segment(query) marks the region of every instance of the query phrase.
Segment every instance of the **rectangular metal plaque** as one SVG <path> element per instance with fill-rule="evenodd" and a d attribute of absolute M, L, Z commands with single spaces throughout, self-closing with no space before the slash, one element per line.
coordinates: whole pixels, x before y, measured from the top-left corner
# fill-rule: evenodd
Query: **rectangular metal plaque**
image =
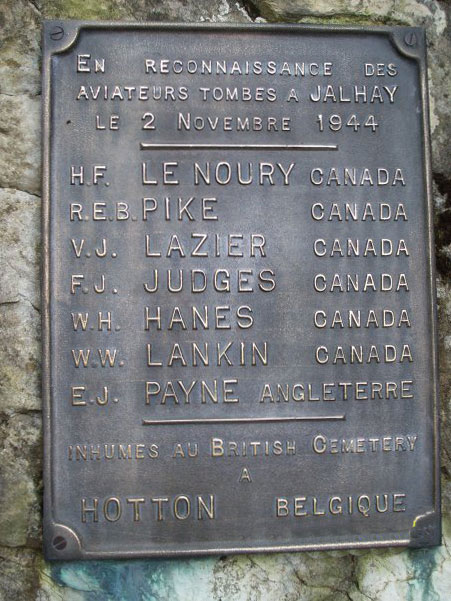
<path fill-rule="evenodd" d="M 146 556 L 438 544 L 440 537 L 437 442 L 437 379 L 433 251 L 424 32 L 420 29 L 299 26 L 189 26 L 55 22 L 44 25 L 44 385 L 46 437 L 45 548 L 50 559 Z"/>

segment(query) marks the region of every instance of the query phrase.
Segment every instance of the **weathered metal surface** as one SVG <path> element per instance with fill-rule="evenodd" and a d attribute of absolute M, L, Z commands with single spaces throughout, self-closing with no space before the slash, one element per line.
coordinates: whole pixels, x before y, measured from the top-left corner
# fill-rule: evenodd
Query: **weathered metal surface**
<path fill-rule="evenodd" d="M 437 544 L 440 538 L 437 446 L 437 395 L 429 155 L 423 31 L 409 28 L 240 27 L 101 24 L 48 21 L 44 29 L 44 382 L 46 442 L 45 543 L 48 558 L 140 556 Z"/>

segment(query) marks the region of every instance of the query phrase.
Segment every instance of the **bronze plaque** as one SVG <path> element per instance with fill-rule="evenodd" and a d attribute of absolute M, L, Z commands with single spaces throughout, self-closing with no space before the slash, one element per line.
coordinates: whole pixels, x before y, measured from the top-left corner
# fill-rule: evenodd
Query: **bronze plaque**
<path fill-rule="evenodd" d="M 45 543 L 47 558 L 96 558 L 332 549 L 355 547 L 436 545 L 440 538 L 437 439 L 437 368 L 429 145 L 424 33 L 421 29 L 300 26 L 252 26 L 86 23 L 53 21 L 44 25 L 44 385 L 46 438 Z"/>

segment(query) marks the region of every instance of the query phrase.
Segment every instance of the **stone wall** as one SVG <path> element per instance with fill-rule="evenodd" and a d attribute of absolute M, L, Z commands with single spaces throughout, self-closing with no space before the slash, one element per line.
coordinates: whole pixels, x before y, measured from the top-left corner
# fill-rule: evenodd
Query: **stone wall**
<path fill-rule="evenodd" d="M 67 601 L 273 601 L 386 601 L 443 601 L 451 599 L 451 423 L 451 379 L 449 375 L 451 343 L 451 213 L 450 200 L 451 163 L 447 146 L 451 131 L 448 109 L 451 90 L 450 35 L 447 25 L 451 11 L 449 2 L 438 0 L 253 0 L 238 2 L 224 0 L 0 0 L 0 242 L 0 458 L 0 601 L 62 600 Z M 413 25 L 425 25 L 428 35 L 438 278 L 442 419 L 443 546 L 422 550 L 380 550 L 227 557 L 184 560 L 44 563 L 41 551 L 41 471 L 42 449 L 40 383 L 40 309 L 39 286 L 40 239 L 40 30 L 42 18 L 62 18 L 155 21 L 245 22 L 262 21 Z"/>

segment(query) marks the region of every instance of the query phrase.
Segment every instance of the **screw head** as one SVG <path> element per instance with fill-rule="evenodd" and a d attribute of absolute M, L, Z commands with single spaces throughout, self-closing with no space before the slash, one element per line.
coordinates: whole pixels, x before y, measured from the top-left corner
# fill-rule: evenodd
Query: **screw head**
<path fill-rule="evenodd" d="M 417 37 L 415 33 L 416 32 L 409 32 L 405 35 L 404 39 L 405 43 L 409 46 L 412 47 L 417 45 Z"/>
<path fill-rule="evenodd" d="M 50 33 L 50 38 L 55 41 L 61 40 L 63 38 L 64 34 L 64 30 L 61 26 L 57 25 L 55 26 L 54 26 Z"/>
<path fill-rule="evenodd" d="M 67 540 L 62 536 L 59 535 L 54 538 L 52 542 L 53 546 L 55 549 L 60 551 L 65 549 L 67 545 Z"/>

